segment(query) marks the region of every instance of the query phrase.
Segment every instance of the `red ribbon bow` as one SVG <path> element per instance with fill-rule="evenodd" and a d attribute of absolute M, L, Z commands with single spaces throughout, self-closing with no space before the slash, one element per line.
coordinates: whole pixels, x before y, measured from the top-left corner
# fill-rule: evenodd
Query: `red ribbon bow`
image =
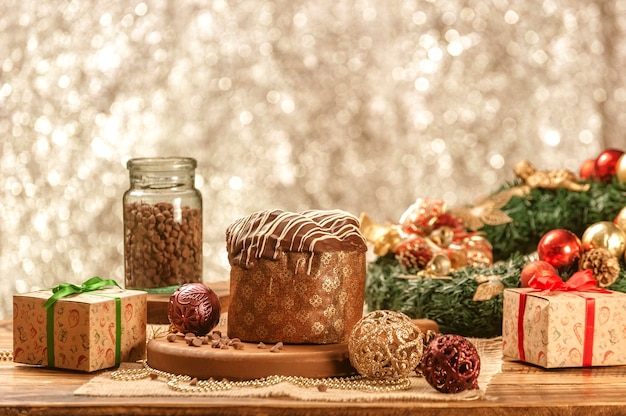
<path fill-rule="evenodd" d="M 610 293 L 610 291 L 604 288 L 597 287 L 597 282 L 591 270 L 587 269 L 576 272 L 565 282 L 557 275 L 533 275 L 528 283 L 529 287 L 550 293 L 557 291 L 564 291 L 571 292 L 575 291 L 588 292 L 593 292 Z"/>

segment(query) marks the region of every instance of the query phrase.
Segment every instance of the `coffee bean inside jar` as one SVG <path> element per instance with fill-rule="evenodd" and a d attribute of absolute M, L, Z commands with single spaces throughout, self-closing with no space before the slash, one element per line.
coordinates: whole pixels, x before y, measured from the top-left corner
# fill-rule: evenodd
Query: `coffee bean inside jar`
<path fill-rule="evenodd" d="M 126 262 L 125 269 L 127 286 L 137 288 L 148 288 L 179 285 L 187 281 L 202 282 L 202 222 L 200 210 L 187 207 L 183 207 L 177 211 L 172 204 L 164 202 L 155 204 L 140 203 L 138 202 L 125 205 L 126 230 L 125 241 Z"/>
<path fill-rule="evenodd" d="M 126 287 L 151 291 L 161 288 L 176 288 L 184 283 L 195 282 L 202 282 L 202 208 L 201 195 L 193 186 L 195 160 L 187 158 L 150 158 L 146 159 L 133 159 L 128 163 L 131 180 L 131 188 L 123 195 L 125 277 Z"/>

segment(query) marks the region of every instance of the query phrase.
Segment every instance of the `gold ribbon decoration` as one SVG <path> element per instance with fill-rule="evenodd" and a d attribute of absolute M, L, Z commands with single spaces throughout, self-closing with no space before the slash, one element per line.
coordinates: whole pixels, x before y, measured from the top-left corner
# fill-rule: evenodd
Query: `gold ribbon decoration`
<path fill-rule="evenodd" d="M 540 171 L 529 161 L 524 160 L 517 163 L 514 168 L 514 173 L 525 182 L 520 185 L 489 196 L 477 201 L 471 206 L 456 207 L 451 210 L 452 214 L 462 219 L 465 225 L 469 230 L 474 231 L 481 229 L 485 225 L 497 226 L 513 221 L 502 209 L 508 203 L 513 196 L 522 197 L 528 194 L 534 188 L 551 189 L 557 189 L 562 188 L 573 191 L 582 192 L 586 191 L 590 188 L 589 184 L 579 182 L 575 174 L 568 170 L 563 169 Z"/>
<path fill-rule="evenodd" d="M 575 174 L 570 171 L 565 169 L 549 170 L 541 171 L 537 170 L 531 162 L 524 160 L 517 163 L 514 169 L 515 174 L 524 181 L 528 188 L 527 192 L 534 188 L 553 189 L 563 188 L 571 191 L 582 192 L 586 191 L 590 188 L 590 184 L 580 183 Z"/>
<path fill-rule="evenodd" d="M 523 196 L 521 190 L 517 188 L 498 193 L 475 202 L 473 206 L 456 207 L 450 210 L 452 214 L 462 219 L 466 227 L 472 231 L 476 231 L 487 225 L 496 226 L 512 222 L 512 220 L 505 212 L 501 210 L 510 200 L 514 195 Z"/>
<path fill-rule="evenodd" d="M 484 275 L 480 274 L 475 277 L 475 279 L 479 284 L 477 287 L 472 300 L 476 302 L 483 301 L 487 301 L 496 297 L 502 293 L 504 289 L 504 285 L 501 280 L 501 276 L 497 275 Z"/>
<path fill-rule="evenodd" d="M 395 248 L 402 240 L 398 226 L 391 224 L 386 226 L 375 223 L 371 217 L 367 213 L 362 213 L 360 217 L 360 230 L 366 240 L 373 244 L 373 250 L 376 255 L 380 256 L 384 256 L 395 249 Z"/>

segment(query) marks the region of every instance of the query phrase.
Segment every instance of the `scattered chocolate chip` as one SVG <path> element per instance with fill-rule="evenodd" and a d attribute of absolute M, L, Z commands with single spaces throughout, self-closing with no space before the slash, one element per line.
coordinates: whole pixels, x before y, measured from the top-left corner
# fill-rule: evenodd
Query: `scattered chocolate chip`
<path fill-rule="evenodd" d="M 158 379 L 158 375 L 154 373 L 150 373 L 149 377 L 150 377 L 151 380 L 155 380 Z"/>
<path fill-rule="evenodd" d="M 198 382 L 198 379 L 194 377 L 194 379 L 193 377 L 189 384 L 192 386 L 196 386 Z"/>
<path fill-rule="evenodd" d="M 203 345 L 209 345 L 213 348 L 220 349 L 228 349 L 232 346 L 236 350 L 244 350 L 244 345 L 239 338 L 230 338 L 227 336 L 220 335 L 220 331 L 215 331 L 209 336 L 197 336 L 192 333 L 186 333 L 184 337 L 186 343 L 190 346 L 199 347 Z M 271 352 L 277 352 L 283 348 L 283 343 L 280 342 L 273 346 Z M 176 333 L 171 333 L 166 336 L 168 341 L 172 342 L 176 341 L 177 337 Z M 260 342 L 258 348 L 263 349 L 267 347 L 264 343 Z"/>
<path fill-rule="evenodd" d="M 324 384 L 318 384 L 317 387 L 318 391 L 321 392 L 326 392 L 327 390 L 327 386 Z"/>
<path fill-rule="evenodd" d="M 270 348 L 270 352 L 278 352 L 282 350 L 283 348 L 283 343 L 281 342 L 279 342 Z"/>

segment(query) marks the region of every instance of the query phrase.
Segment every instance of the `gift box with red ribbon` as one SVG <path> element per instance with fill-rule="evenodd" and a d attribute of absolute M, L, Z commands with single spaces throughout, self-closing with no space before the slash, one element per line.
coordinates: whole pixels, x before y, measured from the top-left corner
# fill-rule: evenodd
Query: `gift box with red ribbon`
<path fill-rule="evenodd" d="M 557 276 L 536 276 L 531 279 L 529 288 L 506 289 L 504 293 L 503 306 L 503 357 L 518 360 L 546 368 L 626 365 L 626 294 L 596 287 L 596 282 L 589 270 L 576 272 L 568 281 L 564 282 Z"/>
<path fill-rule="evenodd" d="M 87 281 L 80 286 L 64 283 L 50 290 L 39 291 L 13 295 L 14 362 L 89 372 L 112 367 L 124 361 L 132 362 L 145 358 L 147 310 L 147 292 L 121 289 L 114 280 L 105 280 L 95 277 Z"/>

